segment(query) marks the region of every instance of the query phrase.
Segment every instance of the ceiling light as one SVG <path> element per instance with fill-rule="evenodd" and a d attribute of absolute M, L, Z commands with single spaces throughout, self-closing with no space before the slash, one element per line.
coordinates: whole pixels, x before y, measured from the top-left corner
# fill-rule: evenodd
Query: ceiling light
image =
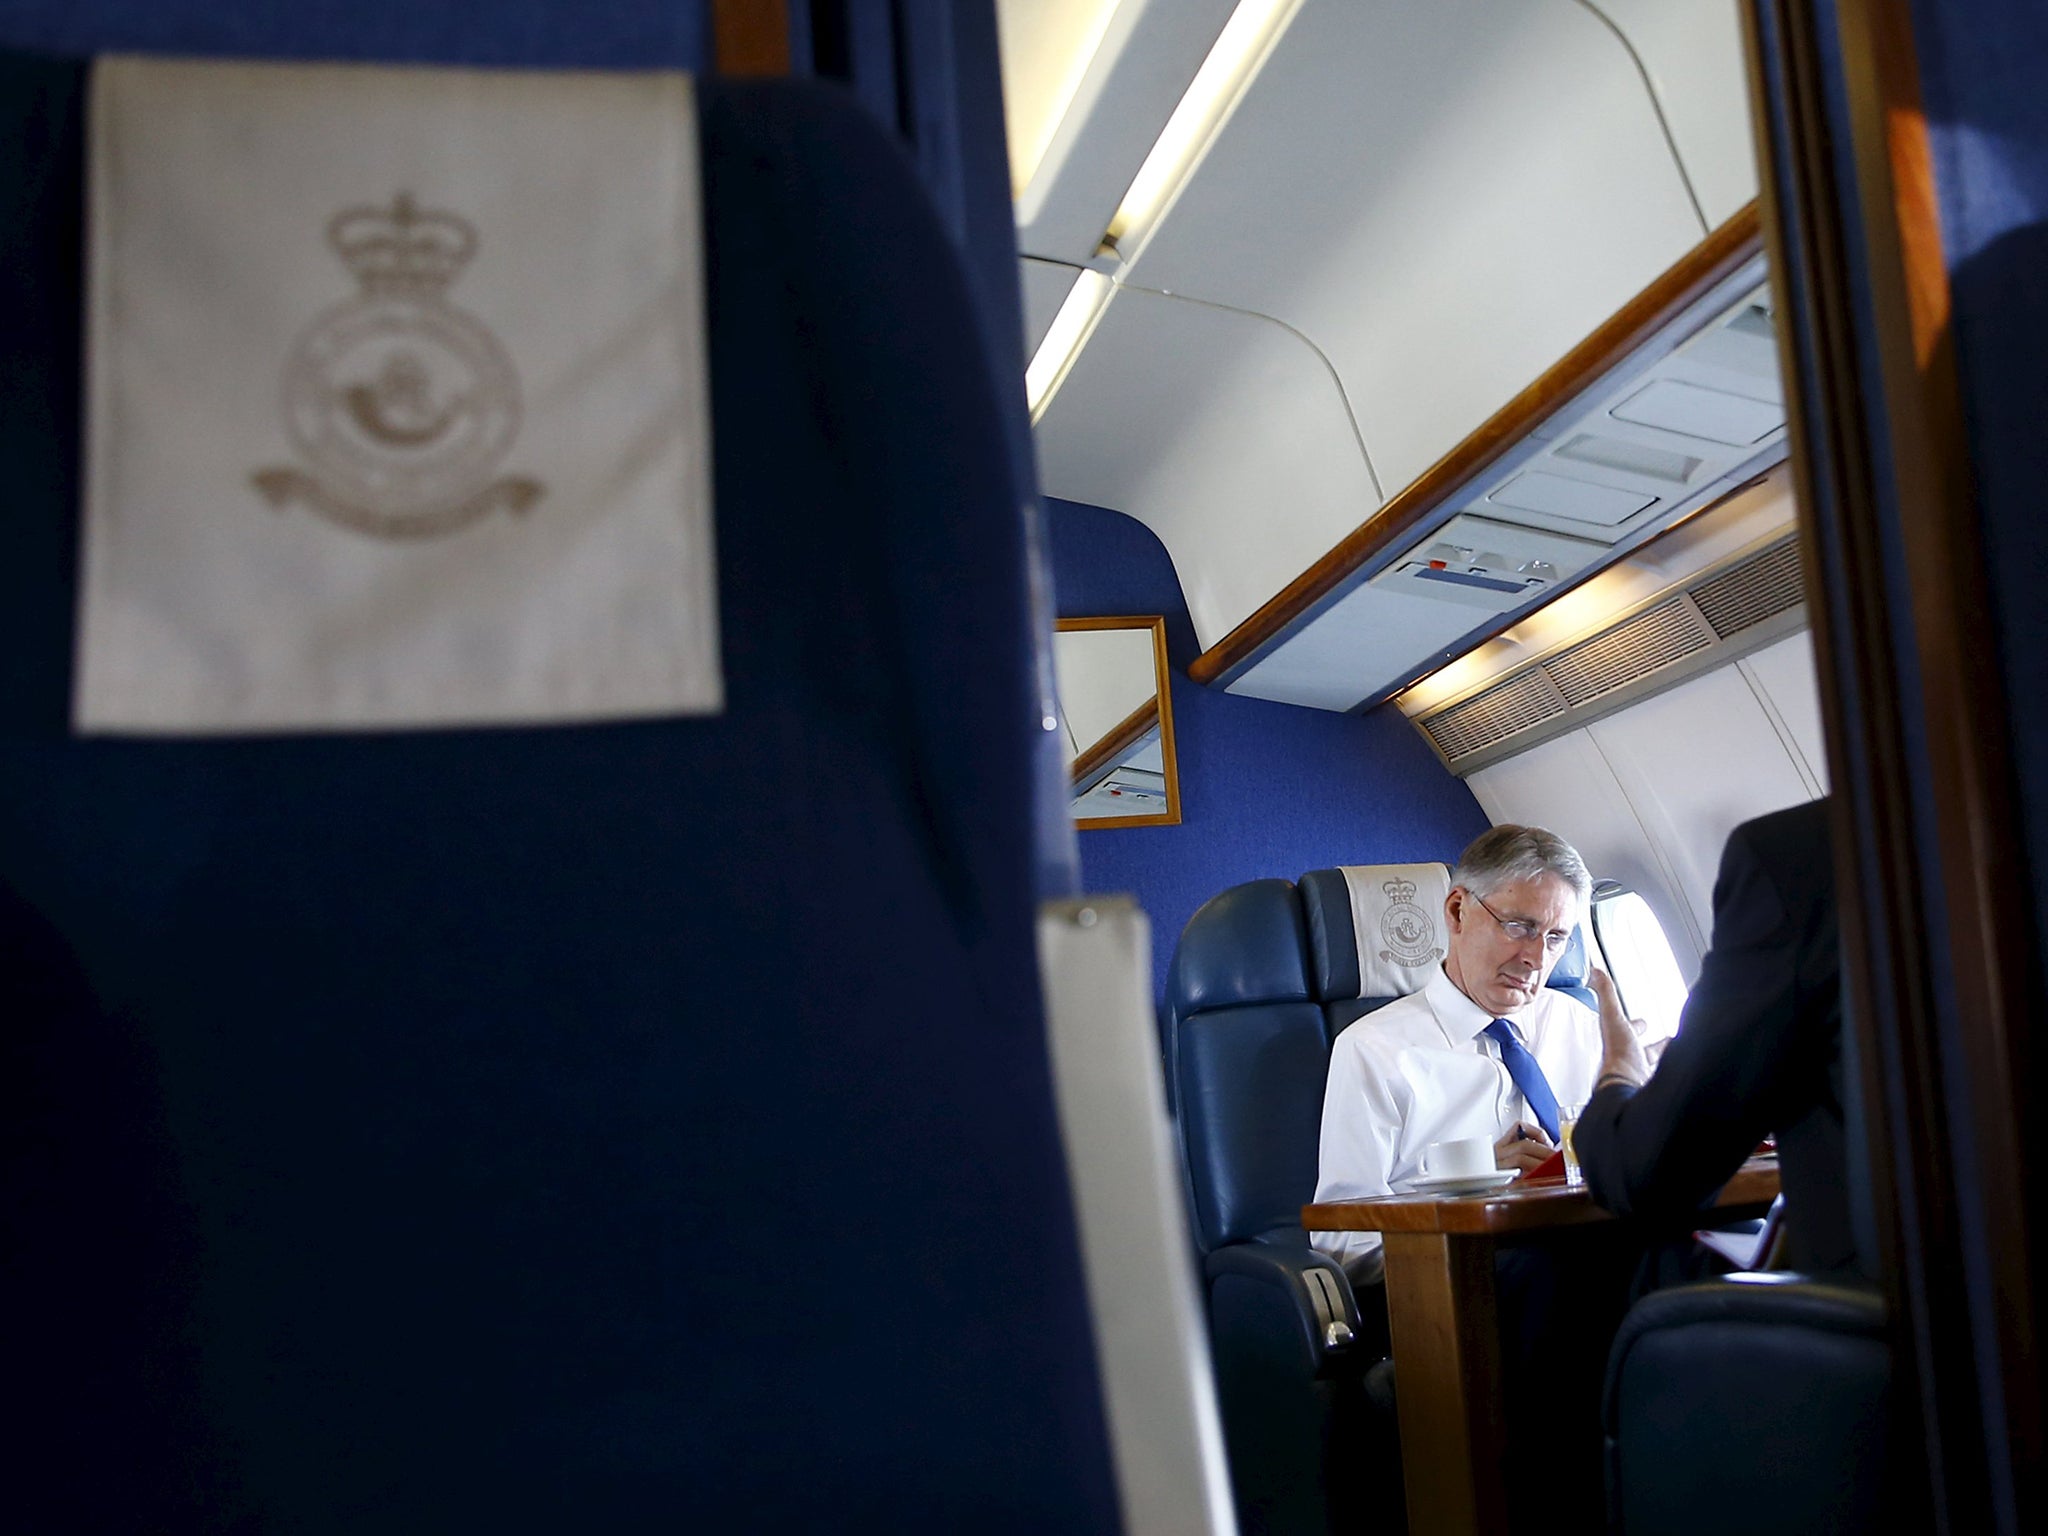
<path fill-rule="evenodd" d="M 1132 259 L 1158 219 L 1175 196 L 1217 129 L 1289 21 L 1300 0 L 1241 0 L 1125 194 L 1109 226 L 1105 242 L 1126 260 Z"/>
<path fill-rule="evenodd" d="M 1035 423 L 1070 368 L 1071 364 L 1102 314 L 1114 286 L 1105 275 L 1091 270 L 1081 270 L 1026 370 L 1026 387 L 1031 416 Z"/>

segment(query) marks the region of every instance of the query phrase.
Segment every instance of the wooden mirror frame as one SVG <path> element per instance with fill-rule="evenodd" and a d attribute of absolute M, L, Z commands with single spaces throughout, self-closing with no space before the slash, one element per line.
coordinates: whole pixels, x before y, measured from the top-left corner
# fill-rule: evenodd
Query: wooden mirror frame
<path fill-rule="evenodd" d="M 1147 631 L 1151 634 L 1154 669 L 1154 694 L 1151 703 L 1139 708 L 1075 759 L 1070 772 L 1070 786 L 1102 768 L 1105 762 L 1119 757 L 1157 723 L 1159 730 L 1167 802 L 1164 811 L 1126 816 L 1072 818 L 1078 831 L 1179 825 L 1182 819 L 1177 756 L 1171 706 L 1170 677 L 1166 654 L 1164 617 L 1155 614 L 1058 619 L 1057 632 L 1111 631 Z"/>

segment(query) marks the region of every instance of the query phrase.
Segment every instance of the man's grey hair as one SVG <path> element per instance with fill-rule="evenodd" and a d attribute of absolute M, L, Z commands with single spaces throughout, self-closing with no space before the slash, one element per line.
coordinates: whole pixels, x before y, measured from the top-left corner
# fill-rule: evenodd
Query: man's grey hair
<path fill-rule="evenodd" d="M 1482 898 L 1504 885 L 1546 874 L 1556 875 L 1572 887 L 1582 909 L 1591 897 L 1592 879 L 1581 857 L 1573 847 L 1547 829 L 1503 823 L 1482 834 L 1465 849 L 1450 876 L 1451 887 L 1464 887 Z"/>

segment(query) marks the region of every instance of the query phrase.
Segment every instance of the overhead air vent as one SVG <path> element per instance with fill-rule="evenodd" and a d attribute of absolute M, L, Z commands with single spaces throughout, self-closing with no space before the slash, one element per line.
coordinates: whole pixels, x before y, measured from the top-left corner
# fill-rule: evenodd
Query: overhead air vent
<path fill-rule="evenodd" d="M 1425 721 L 1425 728 L 1441 754 L 1451 761 L 1565 714 L 1570 706 L 1540 667 L 1524 671 L 1486 691 Z"/>
<path fill-rule="evenodd" d="M 1463 774 L 1536 744 L 1793 631 L 1803 620 L 1802 570 L 1796 539 L 1788 536 L 1677 591 L 1670 592 L 1592 636 L 1515 670 L 1476 694 L 1416 719 L 1446 764 Z"/>
<path fill-rule="evenodd" d="M 1802 570 L 1796 538 L 1788 538 L 1691 589 L 1692 598 L 1718 637 L 1724 639 L 1798 605 L 1804 598 Z"/>
<path fill-rule="evenodd" d="M 1542 665 L 1571 705 L 1582 705 L 1714 644 L 1716 637 L 1684 594 L 1679 594 L 1556 656 Z"/>

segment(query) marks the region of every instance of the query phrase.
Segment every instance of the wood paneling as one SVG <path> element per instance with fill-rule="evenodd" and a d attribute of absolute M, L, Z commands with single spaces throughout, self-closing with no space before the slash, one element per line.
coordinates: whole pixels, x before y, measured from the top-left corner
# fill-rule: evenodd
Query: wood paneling
<path fill-rule="evenodd" d="M 788 0 L 713 0 L 712 15 L 714 60 L 718 74 L 729 77 L 776 77 L 788 75 L 791 65 Z"/>
<path fill-rule="evenodd" d="M 1949 1531 L 2027 1531 L 2048 1518 L 2036 1481 L 2042 1450 L 2025 1146 L 2018 1096 L 2030 1083 L 2026 1050 L 2029 898 L 2013 851 L 2021 845 L 2005 746 L 2007 722 L 1952 350 L 1947 282 L 1906 0 L 1870 0 L 1815 7 L 1788 0 L 1751 0 L 1752 76 L 1762 83 L 1766 234 L 1777 284 L 1816 651 L 1834 795 L 1847 1019 L 1861 1046 L 1871 1179 L 1887 1285 L 1909 1326 L 1896 1354 L 1902 1377 L 1918 1384 L 1937 1522 Z"/>

